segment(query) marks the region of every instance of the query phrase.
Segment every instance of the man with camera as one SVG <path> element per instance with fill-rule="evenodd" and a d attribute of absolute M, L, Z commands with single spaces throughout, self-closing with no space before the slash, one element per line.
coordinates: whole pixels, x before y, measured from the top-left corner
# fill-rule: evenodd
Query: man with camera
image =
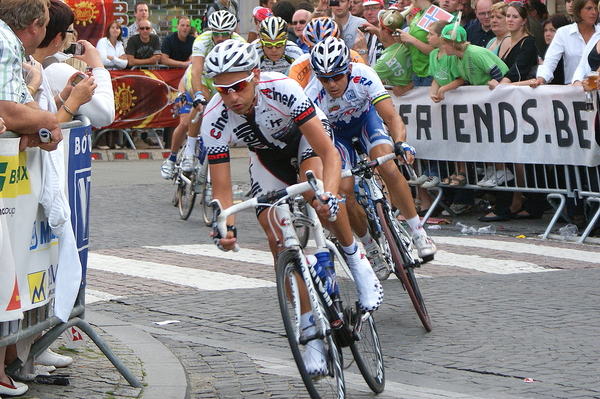
<path fill-rule="evenodd" d="M 333 19 L 341 28 L 342 34 L 341 38 L 349 48 L 353 48 L 358 32 L 358 28 L 367 22 L 365 19 L 356 17 L 350 13 L 350 0 L 319 0 L 319 4 L 314 13 L 317 17 L 324 16 L 330 7 L 331 9 Z"/>

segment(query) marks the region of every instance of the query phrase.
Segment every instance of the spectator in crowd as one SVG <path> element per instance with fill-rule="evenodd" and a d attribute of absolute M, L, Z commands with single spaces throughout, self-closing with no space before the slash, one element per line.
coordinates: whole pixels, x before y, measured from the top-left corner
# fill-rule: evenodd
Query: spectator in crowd
<path fill-rule="evenodd" d="M 0 5 L 0 61 L 3 67 L 3 72 L 0 77 L 0 111 L 7 129 L 21 134 L 20 150 L 24 150 L 27 147 L 39 147 L 45 150 L 53 150 L 62 139 L 62 135 L 59 123 L 55 115 L 47 111 L 41 110 L 38 105 L 33 99 L 31 93 L 37 91 L 37 87 L 27 87 L 27 83 L 23 79 L 23 61 L 32 54 L 44 38 L 49 17 L 48 4 L 45 0 L 1 0 Z M 51 143 L 44 144 L 40 142 L 38 133 L 41 128 L 45 128 L 51 131 L 52 135 Z"/>
<path fill-rule="evenodd" d="M 207 23 L 213 13 L 218 11 L 225 10 L 231 13 L 235 17 L 237 25 L 236 26 L 236 32 L 239 33 L 239 20 L 240 22 L 239 13 L 239 4 L 237 0 L 216 0 L 206 8 L 205 15 Z M 265 7 L 270 9 L 272 7 Z"/>
<path fill-rule="evenodd" d="M 474 7 L 477 20 L 475 21 L 466 29 L 467 33 L 467 40 L 471 43 L 485 48 L 487 44 L 495 35 L 491 28 L 491 23 L 490 19 L 491 13 L 491 9 L 493 2 L 492 0 L 475 0 Z"/>
<path fill-rule="evenodd" d="M 473 8 L 470 0 L 461 0 L 462 6 L 461 12 L 462 10 L 461 26 L 463 26 L 463 28 L 467 29 L 470 24 L 477 19 Z"/>
<path fill-rule="evenodd" d="M 273 16 L 272 10 L 269 8 L 259 6 L 254 8 L 253 11 L 252 26 L 248 34 L 248 42 L 252 42 L 258 38 L 257 34 L 259 27 L 260 23 L 267 17 Z"/>
<path fill-rule="evenodd" d="M 189 16 L 182 16 L 178 18 L 177 32 L 173 32 L 164 38 L 161 47 L 161 63 L 171 67 L 186 67 L 190 65 L 190 58 L 195 37 L 190 34 L 191 26 Z"/>
<path fill-rule="evenodd" d="M 576 22 L 574 21 L 573 12 L 573 4 L 574 0 L 565 0 L 565 6 L 567 17 L 568 18 L 570 22 Z"/>
<path fill-rule="evenodd" d="M 304 53 L 308 53 L 309 49 L 308 45 L 304 42 L 304 29 L 306 25 L 310 19 L 312 12 L 308 10 L 304 9 L 297 9 L 294 14 L 292 20 L 292 24 L 295 34 L 298 38 L 296 41 L 296 43 L 301 49 Z"/>
<path fill-rule="evenodd" d="M 454 15 L 455 16 L 457 16 L 458 12 L 458 11 L 462 11 L 463 6 L 460 0 L 444 0 L 440 1 L 439 7 L 445 11 Z"/>
<path fill-rule="evenodd" d="M 525 3 L 528 12 L 528 16 L 534 19 L 542 25 L 543 25 L 545 20 L 548 16 L 548 9 L 546 5 L 540 0 L 529 0 Z"/>
<path fill-rule="evenodd" d="M 364 18 L 364 7 L 363 0 L 349 0 L 351 1 L 350 6 L 350 12 L 353 16 L 361 18 Z"/>
<path fill-rule="evenodd" d="M 273 71 L 282 73 L 286 73 L 292 63 L 304 53 L 297 45 L 288 39 L 287 23 L 282 18 L 273 16 L 267 18 L 261 22 L 259 29 L 259 39 L 256 44 L 257 51 L 260 58 L 260 67 L 261 71 Z"/>
<path fill-rule="evenodd" d="M 340 28 L 341 38 L 349 48 L 353 48 L 356 37 L 358 33 L 358 28 L 367 22 L 365 19 L 356 17 L 350 14 L 350 0 L 340 0 L 338 6 L 332 6 L 331 9 L 333 19 Z M 319 4 L 315 10 L 315 14 L 322 14 L 328 11 L 329 5 L 329 0 L 319 0 Z"/>
<path fill-rule="evenodd" d="M 383 0 L 364 0 L 363 6 L 364 10 L 363 14 L 368 24 L 363 24 L 361 28 L 363 30 L 357 34 L 357 38 L 355 42 L 354 49 L 360 54 L 367 65 L 374 66 L 385 48 L 379 37 L 380 25 L 379 13 L 385 8 Z"/>
<path fill-rule="evenodd" d="M 158 64 L 161 60 L 160 40 L 158 36 L 151 33 L 152 25 L 148 19 L 139 21 L 138 25 L 139 33 L 131 37 L 127 42 L 126 53 L 128 61 L 128 65 L 131 67 L 139 65 L 145 65 Z"/>
<path fill-rule="evenodd" d="M 401 28 L 404 23 L 404 19 L 399 11 L 394 9 L 390 9 L 382 13 L 379 25 L 379 35 L 381 42 L 385 48 L 380 57 L 373 66 L 374 69 L 384 84 L 393 86 L 393 91 L 396 96 L 400 96 L 406 92 L 413 88 L 412 71 L 408 49 L 401 44 L 396 42 L 392 35 L 395 30 Z"/>
<path fill-rule="evenodd" d="M 434 77 L 430 90 L 430 97 L 436 104 L 444 99 L 444 92 L 452 90 L 464 84 L 464 80 L 460 75 L 457 68 L 456 55 L 447 53 L 446 48 L 442 43 L 442 32 L 449 23 L 446 21 L 436 21 L 430 25 L 427 39 L 429 44 L 436 48 L 430 53 L 429 68 L 429 74 Z M 451 184 L 449 180 L 441 184 Z"/>
<path fill-rule="evenodd" d="M 296 10 L 293 4 L 288 0 L 280 0 L 272 6 L 273 16 L 282 18 L 288 25 L 288 38 L 294 43 L 298 38 L 295 33 L 292 24 L 293 16 Z"/>
<path fill-rule="evenodd" d="M 109 25 L 106 31 L 106 35 L 98 41 L 96 46 L 101 56 L 104 66 L 108 69 L 125 69 L 128 65 L 128 61 L 126 56 L 122 39 L 122 32 L 121 25 L 116 21 L 112 21 Z"/>
<path fill-rule="evenodd" d="M 492 5 L 490 18 L 491 24 L 491 28 L 495 35 L 488 43 L 486 47 L 496 55 L 505 54 L 511 46 L 511 36 L 506 23 L 506 13 L 508 6 L 506 2 L 499 2 Z"/>
<path fill-rule="evenodd" d="M 553 38 L 549 37 L 549 46 L 544 57 L 544 63 L 538 67 L 536 81 L 533 86 L 552 82 L 559 64 L 562 60 L 564 67 L 563 80 L 557 84 L 568 84 L 572 82 L 581 59 L 585 55 L 584 50 L 593 37 L 600 37 L 600 26 L 596 23 L 598 16 L 598 0 L 575 0 L 573 3 L 573 16 L 575 23 L 558 28 L 555 28 L 561 24 L 565 24 L 564 20 L 560 21 L 560 16 L 553 17 L 550 24 L 545 24 L 543 29 L 548 30 L 550 36 L 552 31 L 556 32 Z"/>
<path fill-rule="evenodd" d="M 311 50 L 316 44 L 330 36 L 335 37 L 340 37 L 339 27 L 332 18 L 326 17 L 322 17 L 314 19 L 307 23 L 304 33 L 304 40 Z M 297 81 L 302 87 L 306 87 L 309 83 L 313 76 L 310 66 L 310 53 L 305 53 L 294 62 L 290 67 L 288 74 L 291 78 Z M 350 50 L 352 62 L 365 63 L 362 58 L 355 50 Z"/>
<path fill-rule="evenodd" d="M 149 19 L 149 9 L 147 3 L 136 3 L 134 10 L 134 16 L 135 20 L 127 29 L 127 34 L 124 39 L 124 46 L 127 46 L 127 43 L 130 38 L 139 33 L 138 30 L 140 21 Z M 157 34 L 153 27 L 150 33 Z"/>
<path fill-rule="evenodd" d="M 429 55 L 434 49 L 427 41 L 427 31 L 417 26 L 418 22 L 424 15 L 426 11 L 433 3 L 431 0 L 417 0 L 413 2 L 415 7 L 420 9 L 413 19 L 410 23 L 408 31 L 397 31 L 401 35 L 397 38 L 409 48 L 414 75 L 413 78 L 415 86 L 430 86 L 432 82 L 432 78 L 429 74 Z"/>

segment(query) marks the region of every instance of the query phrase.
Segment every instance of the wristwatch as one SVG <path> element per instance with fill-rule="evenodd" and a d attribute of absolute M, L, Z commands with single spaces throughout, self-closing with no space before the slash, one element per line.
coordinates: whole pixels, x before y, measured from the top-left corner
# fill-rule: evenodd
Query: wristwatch
<path fill-rule="evenodd" d="M 363 55 L 367 53 L 367 50 L 365 49 L 362 49 L 358 50 L 358 53 L 361 55 Z"/>

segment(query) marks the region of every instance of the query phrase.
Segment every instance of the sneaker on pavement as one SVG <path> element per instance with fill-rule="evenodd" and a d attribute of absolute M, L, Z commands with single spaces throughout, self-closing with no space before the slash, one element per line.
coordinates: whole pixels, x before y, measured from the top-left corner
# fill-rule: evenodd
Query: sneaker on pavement
<path fill-rule="evenodd" d="M 161 166 L 161 174 L 164 179 L 169 180 L 173 178 L 174 171 L 175 167 L 175 162 L 169 159 L 166 159 Z"/>
<path fill-rule="evenodd" d="M 306 350 L 302 356 L 306 371 L 310 374 L 312 378 L 327 374 L 327 360 L 324 342 L 322 339 L 313 339 L 306 344 Z M 313 335 L 317 328 L 313 325 L 305 329 L 303 333 L 307 336 Z"/>
<path fill-rule="evenodd" d="M 358 291 L 360 307 L 366 311 L 375 311 L 381 305 L 383 298 L 383 288 L 379 280 L 372 269 L 368 260 L 362 253 L 360 263 L 353 265 L 349 265 L 351 271 Z"/>
<path fill-rule="evenodd" d="M 150 146 L 144 141 L 139 137 L 135 137 L 133 140 L 133 143 L 136 149 L 148 149 Z"/>
<path fill-rule="evenodd" d="M 479 186 L 483 187 L 495 187 L 503 184 L 506 182 L 511 181 L 514 177 L 513 173 L 509 169 L 505 170 L 497 170 L 494 176 Z"/>
<path fill-rule="evenodd" d="M 0 395 L 11 396 L 20 396 L 26 393 L 28 389 L 28 387 L 25 383 L 15 382 L 12 378 L 8 377 L 11 383 L 5 383 L 0 381 Z"/>
<path fill-rule="evenodd" d="M 472 205 L 464 204 L 456 204 L 454 203 L 450 205 L 450 209 L 455 215 L 459 215 L 464 213 L 468 211 L 472 208 Z M 452 216 L 452 215 L 449 211 L 445 210 L 441 212 L 443 216 Z"/>
<path fill-rule="evenodd" d="M 413 240 L 418 251 L 419 258 L 432 257 L 437 251 L 437 249 L 434 242 L 427 234 L 423 228 L 419 228 L 419 229 L 413 232 L 412 235 Z"/>
<path fill-rule="evenodd" d="M 388 279 L 390 275 L 390 270 L 384 257 L 377 243 L 373 242 L 374 245 L 365 248 L 367 258 L 379 281 L 383 281 Z"/>
<path fill-rule="evenodd" d="M 186 154 L 183 159 L 181 163 L 181 165 L 182 171 L 188 173 L 193 171 L 194 167 L 194 160 L 195 156 Z"/>
<path fill-rule="evenodd" d="M 495 175 L 495 167 L 491 165 L 486 168 L 482 178 L 477 183 L 478 186 L 482 186 L 486 182 Z"/>
<path fill-rule="evenodd" d="M 424 182 L 421 186 L 421 187 L 426 189 L 436 187 L 440 182 L 440 180 L 438 176 L 429 176 L 426 182 Z"/>
<path fill-rule="evenodd" d="M 46 366 L 53 366 L 59 368 L 66 367 L 73 363 L 73 358 L 66 356 L 58 354 L 54 352 L 48 348 L 38 356 L 35 359 L 35 363 Z"/>
<path fill-rule="evenodd" d="M 40 375 L 45 376 L 49 376 L 51 372 L 55 371 L 57 369 L 53 366 L 47 366 L 36 364 L 32 373 L 28 372 L 22 368 L 19 369 L 15 372 L 11 374 L 14 379 L 20 381 L 30 382 L 34 381 L 36 376 Z"/>
<path fill-rule="evenodd" d="M 424 183 L 428 180 L 429 176 L 428 176 L 424 174 L 414 179 L 416 180 L 407 180 L 408 184 L 415 185 L 420 185 Z"/>

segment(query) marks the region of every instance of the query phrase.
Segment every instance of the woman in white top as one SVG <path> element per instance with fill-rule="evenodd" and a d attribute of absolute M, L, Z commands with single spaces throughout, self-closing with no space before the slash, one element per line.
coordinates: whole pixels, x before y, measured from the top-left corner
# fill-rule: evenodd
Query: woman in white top
<path fill-rule="evenodd" d="M 124 46 L 122 40 L 122 31 L 121 26 L 117 21 L 113 21 L 108 27 L 105 36 L 99 40 L 96 46 L 101 56 L 103 64 L 107 69 L 123 69 L 127 67 L 128 63 L 125 53 Z"/>

